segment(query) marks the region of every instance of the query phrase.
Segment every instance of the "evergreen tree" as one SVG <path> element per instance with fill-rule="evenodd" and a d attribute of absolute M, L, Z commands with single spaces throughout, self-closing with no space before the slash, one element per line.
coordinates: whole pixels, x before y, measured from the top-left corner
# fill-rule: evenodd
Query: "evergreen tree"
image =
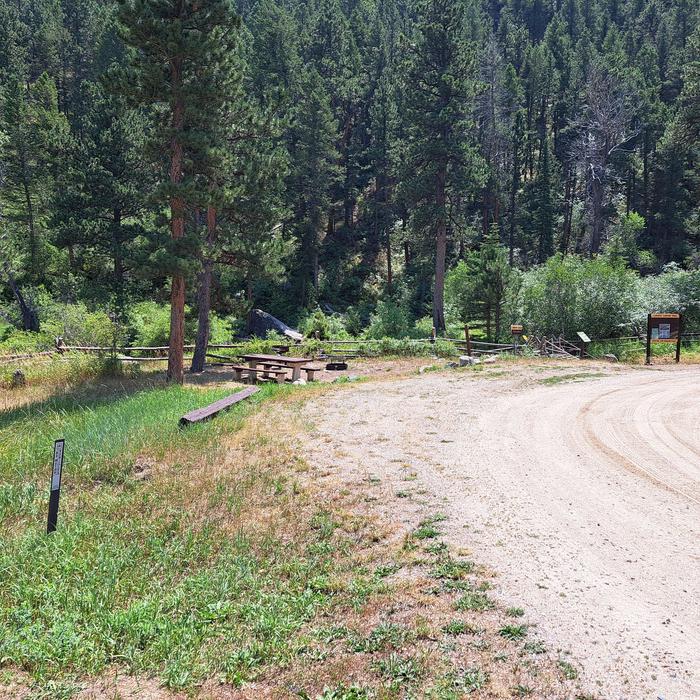
<path fill-rule="evenodd" d="M 415 37 L 407 48 L 409 57 L 405 77 L 406 107 L 409 139 L 402 185 L 411 208 L 411 225 L 424 236 L 434 240 L 435 247 L 433 306 L 433 322 L 437 331 L 445 331 L 444 292 L 448 236 L 452 223 L 451 216 L 460 199 L 483 182 L 483 167 L 473 139 L 473 112 L 475 88 L 474 49 L 465 32 L 465 9 L 463 3 L 446 0 L 420 0 L 416 7 L 418 17 Z"/>
<path fill-rule="evenodd" d="M 147 194 L 152 190 L 153 180 L 149 166 L 143 156 L 147 123 L 140 113 L 127 107 L 123 99 L 109 94 L 101 84 L 85 84 L 80 88 L 85 100 L 77 129 L 59 164 L 52 222 L 58 248 L 67 248 L 72 272 L 85 282 L 82 298 L 107 304 L 122 317 L 126 311 L 130 271 L 139 264 L 134 247 L 136 239 L 148 231 L 143 217 L 147 210 Z"/>
<path fill-rule="evenodd" d="M 21 226 L 24 230 L 18 232 L 18 237 L 26 242 L 17 246 L 22 250 L 26 261 L 23 266 L 30 281 L 36 282 L 45 268 L 46 247 L 45 224 L 53 194 L 55 157 L 68 133 L 65 116 L 59 111 L 57 91 L 54 81 L 44 72 L 35 82 L 28 84 L 18 77 L 12 79 L 3 96 L 1 130 L 5 137 L 0 159 L 3 165 L 3 178 L 1 194 L 4 214 L 7 221 Z"/>
<path fill-rule="evenodd" d="M 150 143 L 154 155 L 167 154 L 166 168 L 168 176 L 159 189 L 160 196 L 169 202 L 172 246 L 171 323 L 167 376 L 170 381 L 183 383 L 185 276 L 188 260 L 183 258 L 187 207 L 201 200 L 197 193 L 197 164 L 220 145 L 220 124 L 216 118 L 227 99 L 239 22 L 228 0 L 165 0 L 122 0 L 119 16 L 124 40 L 131 49 L 129 68 L 121 87 L 138 105 L 154 107 L 158 114 Z"/>
<path fill-rule="evenodd" d="M 326 226 L 333 188 L 340 174 L 338 163 L 339 155 L 335 147 L 336 125 L 322 79 L 313 67 L 308 67 L 302 81 L 290 131 L 290 148 L 291 168 L 287 186 L 293 213 L 294 226 L 299 245 L 295 278 L 299 302 L 304 308 L 316 304 L 319 284 L 319 249 Z"/>

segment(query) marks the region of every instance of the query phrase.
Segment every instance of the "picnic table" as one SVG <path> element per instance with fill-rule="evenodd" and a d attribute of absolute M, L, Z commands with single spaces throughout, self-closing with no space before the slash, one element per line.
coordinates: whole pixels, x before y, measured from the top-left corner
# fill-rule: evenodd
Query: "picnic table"
<path fill-rule="evenodd" d="M 293 371 L 291 379 L 293 383 L 301 377 L 301 368 L 310 361 L 308 358 L 290 357 L 285 355 L 247 354 L 240 356 L 242 360 L 246 361 L 251 369 L 256 369 L 258 365 L 272 365 L 289 368 Z"/>

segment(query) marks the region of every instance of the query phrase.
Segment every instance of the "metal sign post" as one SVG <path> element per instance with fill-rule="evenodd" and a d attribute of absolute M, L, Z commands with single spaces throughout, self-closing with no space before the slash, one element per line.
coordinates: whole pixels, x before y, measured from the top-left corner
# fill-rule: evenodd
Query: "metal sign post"
<path fill-rule="evenodd" d="M 47 527 L 47 535 L 56 530 L 58 514 L 64 451 L 64 439 L 55 440 L 49 504 Z"/>

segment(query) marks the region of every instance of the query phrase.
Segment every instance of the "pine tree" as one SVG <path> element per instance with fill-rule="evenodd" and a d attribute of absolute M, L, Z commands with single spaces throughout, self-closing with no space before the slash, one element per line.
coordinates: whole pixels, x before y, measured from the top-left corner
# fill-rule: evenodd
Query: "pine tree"
<path fill-rule="evenodd" d="M 290 132 L 290 147 L 291 169 L 287 185 L 293 210 L 294 226 L 299 243 L 295 280 L 301 305 L 307 307 L 312 306 L 317 300 L 319 280 L 319 248 L 326 225 L 333 187 L 339 176 L 338 159 L 339 155 L 335 147 L 336 124 L 333 118 L 330 103 L 320 76 L 312 67 L 308 67 L 302 81 Z"/>
<path fill-rule="evenodd" d="M 86 83 L 81 86 L 84 102 L 76 130 L 57 167 L 57 184 L 51 224 L 56 234 L 55 245 L 68 250 L 71 269 L 87 282 L 83 298 L 106 303 L 121 316 L 126 312 L 129 272 L 138 265 L 133 242 L 147 231 L 142 218 L 148 207 L 147 198 L 153 187 L 154 179 L 143 156 L 147 124 L 143 115 L 127 106 L 123 98 L 109 94 L 101 84 Z"/>
<path fill-rule="evenodd" d="M 165 0 L 122 0 L 119 15 L 124 41 L 131 49 L 129 69 L 120 87 L 138 104 L 155 108 L 158 114 L 150 145 L 154 154 L 167 154 L 168 178 L 160 188 L 160 196 L 169 202 L 172 248 L 171 322 L 167 377 L 169 381 L 183 383 L 185 274 L 188 261 L 181 256 L 185 233 L 186 209 L 202 199 L 197 191 L 197 163 L 220 145 L 219 123 L 210 117 L 219 114 L 228 96 L 231 60 L 234 55 L 239 22 L 228 0 Z"/>
<path fill-rule="evenodd" d="M 420 0 L 415 7 L 418 15 L 416 36 L 408 47 L 408 63 L 404 82 L 409 140 L 402 185 L 411 208 L 411 224 L 414 229 L 435 242 L 435 257 L 433 301 L 433 324 L 438 331 L 445 331 L 444 292 L 448 236 L 451 225 L 451 214 L 459 199 L 483 182 L 483 168 L 473 140 L 473 109 L 475 89 L 474 50 L 465 31 L 463 3 L 449 0 Z"/>
<path fill-rule="evenodd" d="M 53 194 L 53 166 L 62 142 L 67 136 L 68 128 L 65 116 L 59 111 L 57 92 L 54 81 L 44 72 L 35 82 L 28 84 L 18 77 L 12 79 L 2 101 L 2 112 L 1 131 L 6 135 L 1 157 L 4 169 L 1 195 L 7 220 L 25 226 L 27 244 L 21 246 L 26 253 L 27 262 L 24 266 L 30 281 L 37 281 L 44 268 L 47 242 L 44 236 L 45 221 Z"/>

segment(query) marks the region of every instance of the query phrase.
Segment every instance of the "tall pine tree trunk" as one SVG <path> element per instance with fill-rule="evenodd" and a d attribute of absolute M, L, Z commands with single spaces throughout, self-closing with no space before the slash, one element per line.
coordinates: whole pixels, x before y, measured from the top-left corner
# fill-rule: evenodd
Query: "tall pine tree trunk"
<path fill-rule="evenodd" d="M 192 372 L 203 372 L 210 333 L 211 282 L 212 283 L 213 262 L 208 250 L 203 261 L 203 267 L 199 277 L 198 302 L 198 326 L 194 352 L 191 367 Z M 216 238 L 216 209 L 210 204 L 207 209 L 207 233 L 206 240 L 208 249 L 212 246 Z"/>
<path fill-rule="evenodd" d="M 444 312 L 444 292 L 447 244 L 447 230 L 445 216 L 446 192 L 446 173 L 443 165 L 437 175 L 436 192 L 436 202 L 439 213 L 436 228 L 436 244 L 435 277 L 433 300 L 433 324 L 437 332 L 443 332 L 446 328 Z"/>
<path fill-rule="evenodd" d="M 173 136 L 170 148 L 170 181 L 174 193 L 170 198 L 171 220 L 171 236 L 174 241 L 184 238 L 184 221 L 185 209 L 184 200 L 179 187 L 182 181 L 183 157 L 183 147 L 180 139 L 184 124 L 184 102 L 180 92 L 181 78 L 181 58 L 172 59 L 170 74 L 173 92 L 176 96 L 172 113 L 172 122 Z M 171 307 L 167 381 L 182 384 L 184 380 L 184 317 L 185 295 L 185 279 L 182 272 L 176 271 L 172 274 L 171 293 Z"/>

